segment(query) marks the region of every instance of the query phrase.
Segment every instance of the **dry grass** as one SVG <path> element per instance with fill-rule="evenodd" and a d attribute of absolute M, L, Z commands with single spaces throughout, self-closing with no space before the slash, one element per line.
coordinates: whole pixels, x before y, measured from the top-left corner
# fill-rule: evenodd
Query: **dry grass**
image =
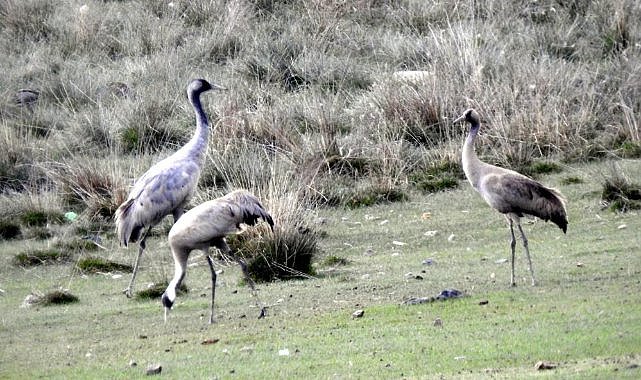
<path fill-rule="evenodd" d="M 42 0 L 5 1 L 0 4 L 0 62 L 6 71 L 0 80 L 0 143 L 8 153 L 0 159 L 0 191 L 57 199 L 50 208 L 63 212 L 73 209 L 93 232 L 112 229 L 111 218 L 134 178 L 186 141 L 193 131 L 193 113 L 183 92 L 190 78 L 201 77 L 228 87 L 230 91 L 206 95 L 203 100 L 213 128 L 209 155 L 194 204 L 241 186 L 259 194 L 286 232 L 311 224 L 308 210 L 320 205 L 355 207 L 405 199 L 413 190 L 436 191 L 454 186 L 465 129 L 450 122 L 467 107 L 476 107 L 484 120 L 477 150 L 486 161 L 528 172 L 539 162 L 562 163 L 561 167 L 610 156 L 633 157 L 641 156 L 639 126 L 641 71 L 640 26 L 641 10 L 633 1 L 571 2 L 424 2 L 420 1 L 294 2 L 285 1 L 135 2 L 84 2 L 77 0 L 55 5 Z M 39 91 L 39 99 L 28 107 L 15 103 L 16 92 L 23 87 Z M 395 71 L 422 71 L 418 79 L 401 79 Z M 45 237 L 62 231 L 33 231 L 24 235 Z M 1 209 L 15 209 L 10 196 L 2 198 Z M 437 175 L 430 171 L 441 163 L 451 169 Z"/>

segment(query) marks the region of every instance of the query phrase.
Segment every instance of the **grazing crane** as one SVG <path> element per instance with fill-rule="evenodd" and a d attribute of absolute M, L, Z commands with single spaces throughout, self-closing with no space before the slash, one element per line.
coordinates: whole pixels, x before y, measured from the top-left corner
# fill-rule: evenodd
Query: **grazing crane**
<path fill-rule="evenodd" d="M 519 173 L 482 162 L 477 156 L 474 147 L 474 143 L 480 127 L 479 114 L 473 109 L 468 109 L 454 123 L 464 120 L 471 124 L 471 128 L 462 149 L 462 159 L 463 169 L 468 180 L 473 187 L 492 208 L 505 215 L 511 231 L 511 285 L 516 286 L 514 275 L 516 242 L 513 225 L 516 224 L 520 232 L 527 258 L 533 287 L 536 283 L 528 246 L 528 241 L 521 226 L 520 218 L 526 215 L 535 216 L 546 221 L 551 220 L 566 234 L 568 222 L 564 199 L 561 193 L 554 189 L 545 186 Z"/>
<path fill-rule="evenodd" d="M 249 285 L 260 309 L 259 319 L 265 316 L 265 308 L 260 306 L 253 282 L 249 275 L 246 263 L 239 257 L 234 254 L 226 242 L 225 235 L 241 232 L 240 224 L 255 225 L 258 219 L 262 219 L 268 223 L 273 230 L 274 223 L 272 218 L 255 196 L 246 190 L 236 190 L 222 197 L 202 203 L 188 211 L 174 224 L 169 233 L 168 239 L 175 263 L 175 274 L 161 298 L 162 303 L 165 309 L 165 323 L 168 312 L 172 307 L 176 298 L 176 290 L 180 285 L 185 276 L 187 260 L 192 250 L 199 249 L 205 252 L 211 273 L 212 283 L 210 324 L 214 322 L 214 304 L 216 280 L 217 275 L 214 269 L 213 260 L 209 254 L 209 250 L 211 246 L 218 248 L 223 254 L 232 256 L 240 266 L 246 281 Z"/>
<path fill-rule="evenodd" d="M 223 86 L 213 85 L 202 79 L 196 79 L 191 81 L 187 89 L 188 98 L 196 114 L 196 130 L 192 138 L 181 148 L 173 154 L 154 165 L 136 181 L 127 199 L 116 211 L 115 218 L 117 233 L 121 246 L 127 247 L 130 242 L 139 242 L 139 249 L 129 286 L 123 291 L 127 297 L 131 297 L 133 286 L 138 269 L 140 260 L 146 245 L 146 238 L 151 229 L 160 222 L 165 216 L 172 214 L 175 223 L 182 215 L 185 207 L 195 190 L 199 179 L 207 146 L 209 130 L 207 117 L 202 107 L 200 99 L 201 94 L 212 89 L 224 90 Z"/>

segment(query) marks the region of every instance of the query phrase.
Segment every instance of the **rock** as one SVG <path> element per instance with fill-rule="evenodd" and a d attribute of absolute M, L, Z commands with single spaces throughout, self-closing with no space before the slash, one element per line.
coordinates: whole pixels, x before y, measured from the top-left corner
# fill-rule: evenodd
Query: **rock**
<path fill-rule="evenodd" d="M 433 325 L 436 327 L 442 327 L 443 325 L 443 321 L 439 318 L 438 317 L 434 320 Z"/>
<path fill-rule="evenodd" d="M 364 316 L 364 310 L 360 309 L 355 311 L 352 313 L 352 318 L 360 318 Z"/>
<path fill-rule="evenodd" d="M 160 365 L 151 365 L 149 366 L 148 366 L 146 371 L 146 375 L 156 375 L 160 374 L 162 370 L 162 366 Z"/>
<path fill-rule="evenodd" d="M 487 300 L 481 300 L 480 302 L 479 300 L 479 305 L 485 305 L 489 304 L 489 301 Z"/>
<path fill-rule="evenodd" d="M 558 366 L 556 364 L 544 361 L 538 361 L 535 365 L 535 369 L 540 371 L 541 370 L 547 370 L 554 369 Z"/>

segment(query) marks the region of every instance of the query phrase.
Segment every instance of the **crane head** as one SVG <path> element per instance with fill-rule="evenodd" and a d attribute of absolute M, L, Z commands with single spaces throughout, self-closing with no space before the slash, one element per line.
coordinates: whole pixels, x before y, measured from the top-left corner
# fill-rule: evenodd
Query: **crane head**
<path fill-rule="evenodd" d="M 455 120 L 454 119 L 453 123 L 457 123 L 464 120 L 472 124 L 479 124 L 480 120 L 480 117 L 478 113 L 472 108 L 470 108 L 465 111 L 462 115 Z"/>

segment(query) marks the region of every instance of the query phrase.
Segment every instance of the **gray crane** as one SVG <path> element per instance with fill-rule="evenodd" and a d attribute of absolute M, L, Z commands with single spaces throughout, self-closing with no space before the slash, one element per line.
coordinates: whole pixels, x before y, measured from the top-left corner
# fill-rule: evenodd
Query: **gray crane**
<path fill-rule="evenodd" d="M 195 191 L 201 171 L 208 142 L 209 129 L 207 117 L 202 107 L 200 97 L 202 93 L 214 89 L 224 90 L 221 86 L 209 83 L 203 79 L 195 79 L 190 82 L 187 89 L 188 98 L 196 114 L 196 130 L 192 138 L 182 147 L 172 155 L 155 164 L 135 182 L 126 201 L 120 205 L 115 214 L 115 219 L 117 234 L 121 246 L 128 247 L 129 242 L 139 242 L 139 249 L 129 286 L 123 291 L 127 297 L 131 297 L 134 283 L 141 257 L 145 248 L 147 235 L 154 226 L 161 222 L 164 217 L 170 214 L 174 217 L 174 223 L 181 217 L 187 204 Z"/>
<path fill-rule="evenodd" d="M 165 320 L 176 299 L 176 291 L 185 277 L 187 260 L 192 250 L 198 249 L 204 251 L 210 268 L 212 283 L 210 324 L 214 322 L 214 305 L 216 281 L 217 276 L 214 267 L 213 260 L 209 253 L 209 247 L 218 248 L 222 254 L 232 257 L 240 266 L 246 282 L 250 287 L 260 310 L 259 318 L 265 317 L 265 308 L 260 305 L 253 281 L 250 277 L 246 263 L 231 250 L 225 239 L 227 235 L 241 232 L 241 224 L 252 226 L 256 224 L 259 218 L 266 221 L 273 231 L 274 223 L 272 217 L 264 208 L 258 198 L 246 190 L 235 190 L 222 197 L 202 203 L 188 211 L 174 224 L 169 233 L 168 239 L 175 265 L 175 274 L 161 298 L 162 303 L 165 309 Z"/>
<path fill-rule="evenodd" d="M 528 241 L 520 223 L 520 218 L 526 215 L 534 216 L 546 221 L 551 220 L 566 234 L 568 222 L 564 196 L 558 191 L 545 186 L 521 174 L 511 170 L 491 165 L 481 161 L 475 152 L 474 143 L 480 128 L 480 121 L 479 114 L 473 109 L 467 109 L 454 123 L 464 120 L 471 124 L 471 128 L 462 149 L 462 159 L 463 169 L 468 180 L 473 187 L 492 208 L 505 215 L 509 225 L 511 234 L 511 285 L 516 286 L 514 275 L 516 242 L 513 225 L 516 224 L 520 232 L 527 259 L 533 287 L 536 283 L 528 246 Z"/>

